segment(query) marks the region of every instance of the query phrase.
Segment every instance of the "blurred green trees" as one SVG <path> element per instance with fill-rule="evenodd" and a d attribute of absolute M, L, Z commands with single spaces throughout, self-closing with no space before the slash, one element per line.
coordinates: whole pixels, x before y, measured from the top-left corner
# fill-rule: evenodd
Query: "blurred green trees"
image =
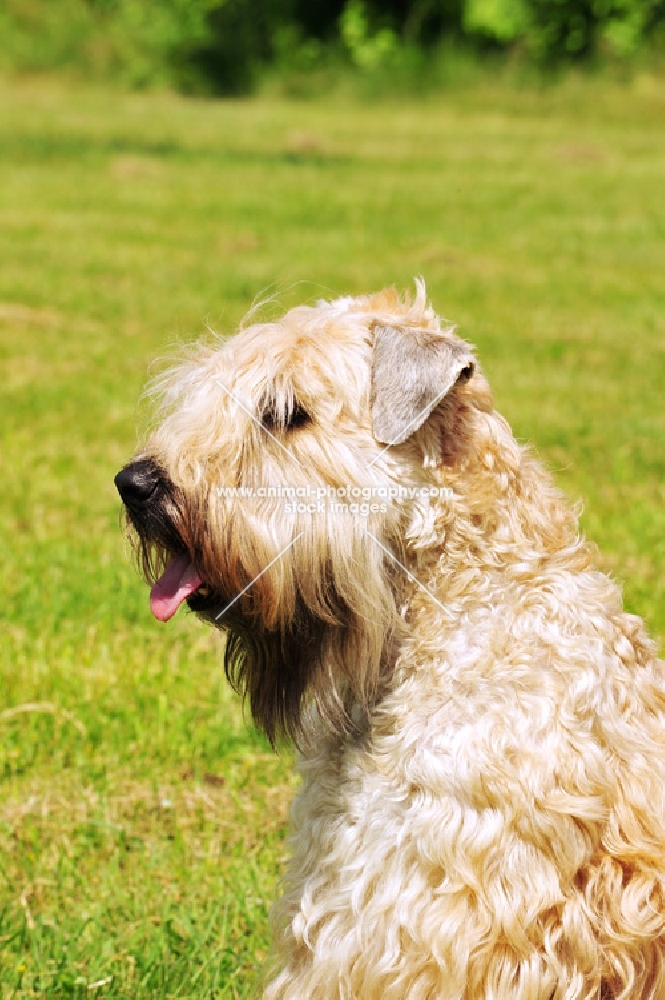
<path fill-rule="evenodd" d="M 135 86 L 164 82 L 190 90 L 229 93 L 248 91 L 266 66 L 309 72 L 325 63 L 352 67 L 362 74 L 420 63 L 442 46 L 461 46 L 469 53 L 517 53 L 523 61 L 548 66 L 574 61 L 591 61 L 606 57 L 623 61 L 642 51 L 665 52 L 665 0 L 316 0 L 140 0 L 0 0 L 0 67 L 31 71 L 71 66 L 99 76 L 115 75 Z"/>

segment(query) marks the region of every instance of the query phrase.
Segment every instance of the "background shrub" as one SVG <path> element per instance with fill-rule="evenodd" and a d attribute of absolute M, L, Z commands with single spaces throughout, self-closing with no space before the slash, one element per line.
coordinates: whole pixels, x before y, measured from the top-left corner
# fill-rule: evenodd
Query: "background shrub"
<path fill-rule="evenodd" d="M 398 72 L 420 77 L 437 62 L 433 57 L 456 46 L 474 54 L 517 54 L 525 62 L 545 66 L 632 58 L 643 51 L 665 52 L 665 0 L 323 0 L 314 4 L 303 0 L 41 0 L 0 0 L 0 29 L 3 39 L 0 63 L 7 69 L 30 71 L 66 68 L 88 76 L 114 76 L 134 86 L 169 84 L 184 90 L 214 93 L 240 93 L 250 91 L 267 67 L 285 74 L 314 74 L 325 64 L 365 76 Z"/>

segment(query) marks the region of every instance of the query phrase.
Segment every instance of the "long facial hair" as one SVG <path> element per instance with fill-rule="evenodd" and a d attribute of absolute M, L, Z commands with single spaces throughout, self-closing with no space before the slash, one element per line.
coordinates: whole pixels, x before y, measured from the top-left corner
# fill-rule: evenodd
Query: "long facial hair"
<path fill-rule="evenodd" d="M 195 507 L 195 501 L 179 492 L 162 472 L 160 493 L 145 511 L 127 510 L 129 532 L 144 578 L 154 584 L 172 556 L 188 552 L 205 584 L 187 600 L 190 610 L 227 634 L 223 666 L 229 682 L 248 704 L 253 720 L 274 746 L 283 736 L 302 746 L 316 726 L 340 733 L 356 727 L 350 716 L 355 707 L 366 713 L 380 696 L 391 670 L 402 624 L 397 608 L 400 577 L 393 563 L 359 523 L 335 522 L 321 530 L 311 517 L 279 525 L 245 510 L 235 510 L 234 516 L 219 517 L 214 496 Z M 287 542 L 297 539 L 268 571 L 263 571 L 274 557 L 275 535 Z M 388 538 L 383 541 L 397 549 L 399 532 Z M 257 542 L 262 530 L 267 544 L 263 552 Z M 243 539 L 251 540 L 244 553 Z"/>
<path fill-rule="evenodd" d="M 224 666 L 231 685 L 247 700 L 253 720 L 274 744 L 282 735 L 300 745 L 319 724 L 334 732 L 352 729 L 351 712 L 356 705 L 366 712 L 381 695 L 391 668 L 402 623 L 397 610 L 398 576 L 393 563 L 364 529 L 340 523 L 321 531 L 311 518 L 296 521 L 281 532 L 261 518 L 261 525 L 268 534 L 293 543 L 272 568 L 261 574 L 238 600 L 233 600 L 262 569 L 250 553 L 243 553 L 242 538 L 256 540 L 259 528 L 251 514 L 236 515 L 234 561 L 230 566 L 219 549 L 203 554 L 204 563 L 215 562 L 219 576 L 204 572 L 204 579 L 212 581 L 211 594 L 203 599 L 195 594 L 188 603 L 201 617 L 227 631 Z M 274 540 L 262 560 L 266 566 L 274 556 Z"/>

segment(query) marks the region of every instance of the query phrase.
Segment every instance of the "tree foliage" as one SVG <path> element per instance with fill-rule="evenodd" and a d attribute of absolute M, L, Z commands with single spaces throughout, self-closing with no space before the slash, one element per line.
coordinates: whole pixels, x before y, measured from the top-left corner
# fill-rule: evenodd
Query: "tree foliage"
<path fill-rule="evenodd" d="M 647 46 L 665 49 L 665 0 L 316 0 L 148 0 L 0 0 L 0 28 L 4 41 L 1 61 L 16 68 L 32 70 L 70 64 L 101 74 L 116 73 L 136 85 L 163 81 L 188 89 L 233 93 L 250 90 L 260 70 L 272 64 L 296 66 L 307 72 L 327 57 L 367 74 L 403 63 L 415 54 L 426 56 L 442 44 L 461 45 L 472 51 L 518 52 L 527 60 L 541 64 L 588 60 L 603 56 L 627 58 Z"/>

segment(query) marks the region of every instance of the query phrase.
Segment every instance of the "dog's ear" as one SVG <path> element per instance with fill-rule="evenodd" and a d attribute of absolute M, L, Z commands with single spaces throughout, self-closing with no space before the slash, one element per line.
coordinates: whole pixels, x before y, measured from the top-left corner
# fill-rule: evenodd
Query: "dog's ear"
<path fill-rule="evenodd" d="M 469 379 L 473 373 L 475 363 L 468 346 L 461 342 L 454 341 L 435 331 L 377 325 L 374 330 L 374 350 L 373 354 L 370 402 L 374 437 L 378 442 L 389 445 L 400 444 L 419 429 L 439 402 L 444 398 L 460 378 Z"/>

